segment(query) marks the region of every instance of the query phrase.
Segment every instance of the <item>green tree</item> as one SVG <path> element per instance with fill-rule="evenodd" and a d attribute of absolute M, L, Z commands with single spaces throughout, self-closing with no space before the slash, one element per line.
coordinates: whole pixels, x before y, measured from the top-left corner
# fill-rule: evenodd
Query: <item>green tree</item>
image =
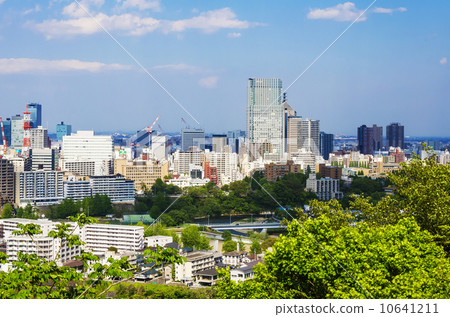
<path fill-rule="evenodd" d="M 181 236 L 181 241 L 183 242 L 183 246 L 186 247 L 190 248 L 194 248 L 198 250 L 203 249 L 210 249 L 209 243 L 209 239 L 208 239 L 203 235 L 201 233 L 197 225 L 189 225 L 182 231 Z"/>
<path fill-rule="evenodd" d="M 225 230 L 222 234 L 223 235 L 221 235 L 224 241 L 228 241 L 232 240 L 232 233 L 231 235 L 230 231 Z"/>
<path fill-rule="evenodd" d="M 2 218 L 12 218 L 13 216 L 13 209 L 11 205 L 7 204 L 5 204 L 3 208 L 2 215 L 1 219 Z"/>
<path fill-rule="evenodd" d="M 272 247 L 275 243 L 277 239 L 273 238 L 268 238 L 262 242 L 261 245 L 261 249 L 265 251 L 266 250 L 270 247 Z"/>
<path fill-rule="evenodd" d="M 237 250 L 237 245 L 238 245 L 236 241 L 230 240 L 228 240 L 224 242 L 222 246 L 222 251 L 225 252 L 231 252 Z"/>
<path fill-rule="evenodd" d="M 450 294 L 450 262 L 441 247 L 434 243 L 431 234 L 426 231 L 422 231 L 412 218 L 401 219 L 397 224 L 377 228 L 364 223 L 355 226 L 347 225 L 336 230 L 330 217 L 323 215 L 318 218 L 306 220 L 302 225 L 295 219 L 289 224 L 287 236 L 281 236 L 274 246 L 274 251 L 266 254 L 263 265 L 258 265 L 255 270 L 255 279 L 238 284 L 231 281 L 227 272 L 220 272 L 223 279 L 218 282 L 217 293 L 219 298 L 393 298 L 448 298 Z M 347 271 L 340 265 L 336 261 L 342 263 Z"/>
<path fill-rule="evenodd" d="M 262 252 L 261 245 L 257 240 L 254 240 L 252 243 L 251 247 L 250 248 L 250 253 L 253 254 L 260 254 Z"/>

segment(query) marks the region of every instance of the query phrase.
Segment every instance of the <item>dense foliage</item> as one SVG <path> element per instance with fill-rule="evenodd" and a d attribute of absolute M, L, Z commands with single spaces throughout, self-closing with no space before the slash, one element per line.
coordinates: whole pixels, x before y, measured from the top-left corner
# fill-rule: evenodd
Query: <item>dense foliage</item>
<path fill-rule="evenodd" d="M 267 182 L 261 173 L 257 172 L 253 177 L 254 179 L 246 178 L 241 181 L 234 182 L 219 189 L 212 182 L 204 186 L 187 188 L 181 197 L 175 201 L 174 195 L 180 194 L 181 190 L 177 187 L 158 179 L 152 189 L 145 192 L 143 196 L 137 197 L 135 212 L 139 213 L 148 212 L 154 220 L 161 216 L 160 221 L 167 226 L 175 226 L 191 222 L 200 217 L 251 214 L 256 215 L 266 211 L 277 212 L 279 205 L 266 193 L 268 192 L 283 205 L 291 207 L 302 207 L 312 199 L 316 198 L 315 194 L 305 190 L 307 177 L 303 174 L 288 174 L 274 183 Z M 162 213 L 171 206 L 169 210 L 163 214 Z"/>
<path fill-rule="evenodd" d="M 229 279 L 229 273 L 223 272 L 224 279 L 219 281 L 217 292 L 218 298 L 450 298 L 450 263 L 442 248 L 435 244 L 430 233 L 421 230 L 412 218 L 404 218 L 396 224 L 378 228 L 362 223 L 355 227 L 345 223 L 338 229 L 333 222 L 333 218 L 323 215 L 316 219 L 309 219 L 301 225 L 297 220 L 290 222 L 287 236 L 283 236 L 273 245 L 273 251 L 266 254 L 263 265 L 256 267 L 256 279 L 237 284 Z M 333 260 L 334 257 L 342 266 Z"/>

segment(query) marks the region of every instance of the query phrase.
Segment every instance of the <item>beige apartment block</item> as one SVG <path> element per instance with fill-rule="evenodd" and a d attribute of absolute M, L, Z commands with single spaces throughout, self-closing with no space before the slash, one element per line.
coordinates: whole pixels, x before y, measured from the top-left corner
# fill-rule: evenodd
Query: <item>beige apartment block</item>
<path fill-rule="evenodd" d="M 135 190 L 142 190 L 143 183 L 149 190 L 158 178 L 162 179 L 169 174 L 169 161 L 154 161 L 136 160 L 132 161 L 123 159 L 116 159 L 114 162 L 114 174 L 121 174 L 127 179 L 133 180 L 135 183 Z"/>

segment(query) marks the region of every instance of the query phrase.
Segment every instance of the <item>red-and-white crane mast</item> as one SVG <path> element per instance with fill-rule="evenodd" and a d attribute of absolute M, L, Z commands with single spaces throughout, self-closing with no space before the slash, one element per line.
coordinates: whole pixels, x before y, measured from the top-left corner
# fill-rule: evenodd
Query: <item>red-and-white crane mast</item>
<path fill-rule="evenodd" d="M 29 152 L 29 150 L 31 147 L 31 112 L 29 112 L 28 107 L 28 103 L 26 106 L 26 110 L 27 111 L 23 112 L 24 116 L 23 118 L 24 124 L 24 134 L 22 150 L 22 156 L 28 156 Z"/>
<path fill-rule="evenodd" d="M 3 155 L 6 155 L 8 147 L 8 142 L 7 144 L 6 136 L 4 131 L 4 127 L 2 119 L 2 117 L 0 117 L 0 122 L 2 135 L 3 145 Z"/>

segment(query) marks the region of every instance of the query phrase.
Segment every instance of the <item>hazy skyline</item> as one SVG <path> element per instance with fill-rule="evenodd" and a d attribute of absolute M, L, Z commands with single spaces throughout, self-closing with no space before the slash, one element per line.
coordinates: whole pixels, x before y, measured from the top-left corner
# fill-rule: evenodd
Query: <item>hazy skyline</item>
<path fill-rule="evenodd" d="M 200 127 L 211 133 L 246 128 L 247 82 L 249 77 L 281 78 L 285 90 L 329 44 L 334 41 L 372 1 L 244 1 L 90 0 L 80 1 L 96 19 L 89 17 L 75 2 L 62 0 L 30 1 L 0 0 L 0 116 L 9 117 L 24 111 L 26 103 L 37 102 L 43 104 L 43 124 L 53 131 L 60 121 L 71 124 L 74 130 L 134 131 L 150 125 L 160 113 L 159 123 L 166 132 L 174 132 L 184 128 L 182 117 L 193 127 Z M 399 122 L 405 126 L 405 135 L 450 136 L 450 127 L 447 122 L 450 114 L 450 33 L 450 3 L 446 1 L 427 2 L 412 0 L 378 1 L 288 90 L 288 102 L 302 117 L 320 120 L 321 129 L 328 133 L 354 135 L 361 124 L 385 126 L 392 122 Z M 170 97 L 97 25 L 96 21 L 112 34 L 179 102 L 198 121 L 200 126 Z"/>

